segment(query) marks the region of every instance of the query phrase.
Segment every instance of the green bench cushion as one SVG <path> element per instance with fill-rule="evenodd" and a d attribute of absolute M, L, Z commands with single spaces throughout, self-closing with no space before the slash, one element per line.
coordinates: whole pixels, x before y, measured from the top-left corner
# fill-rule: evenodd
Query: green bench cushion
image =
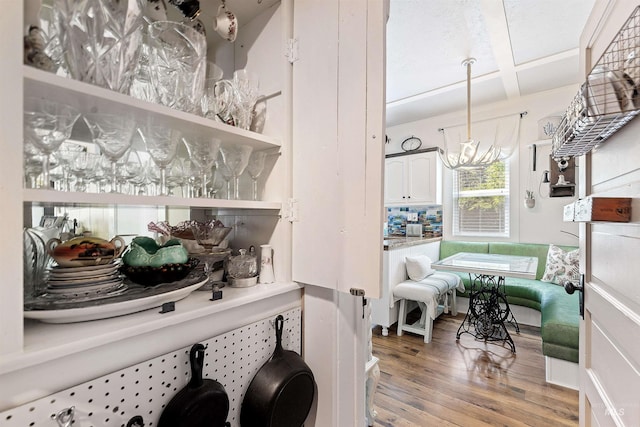
<path fill-rule="evenodd" d="M 505 294 L 510 305 L 519 305 L 531 308 L 541 312 L 541 335 L 543 342 L 543 355 L 578 363 L 579 335 L 579 296 L 577 292 L 572 295 L 567 294 L 562 286 L 551 283 L 543 282 L 539 280 L 544 273 L 549 245 L 503 242 L 490 243 L 478 242 L 442 241 L 440 248 L 440 258 L 442 259 L 459 252 L 490 253 L 525 256 L 536 256 L 539 261 L 535 279 L 505 278 Z M 465 286 L 466 292 L 458 292 L 458 295 L 469 297 L 470 281 L 468 273 L 454 273 L 460 276 Z M 568 251 L 576 248 L 571 246 L 559 246 Z"/>

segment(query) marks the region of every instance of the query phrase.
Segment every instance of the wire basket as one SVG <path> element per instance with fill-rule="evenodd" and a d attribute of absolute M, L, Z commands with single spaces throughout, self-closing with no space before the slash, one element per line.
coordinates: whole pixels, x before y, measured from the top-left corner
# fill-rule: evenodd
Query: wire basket
<path fill-rule="evenodd" d="M 585 154 L 597 145 L 603 142 L 637 115 L 640 111 L 640 5 L 633 12 L 598 61 L 565 112 L 562 120 L 552 139 L 552 149 L 553 157 L 577 156 Z"/>

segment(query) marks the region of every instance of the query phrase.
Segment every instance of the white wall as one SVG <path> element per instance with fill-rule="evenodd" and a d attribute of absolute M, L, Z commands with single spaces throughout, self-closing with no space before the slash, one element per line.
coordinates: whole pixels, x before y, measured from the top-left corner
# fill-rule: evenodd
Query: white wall
<path fill-rule="evenodd" d="M 569 233 L 578 234 L 578 224 L 562 222 L 563 206 L 573 202 L 576 198 L 566 197 L 548 198 L 548 184 L 540 185 L 543 170 L 549 170 L 550 140 L 538 140 L 538 120 L 553 115 L 561 115 L 579 88 L 575 85 L 497 103 L 480 106 L 472 106 L 472 121 L 479 121 L 526 111 L 527 115 L 521 121 L 519 150 L 510 158 L 512 174 L 511 186 L 512 192 L 511 207 L 511 237 L 507 240 L 528 243 L 551 243 L 577 246 L 579 240 Z M 386 154 L 401 152 L 400 143 L 408 137 L 414 135 L 423 140 L 422 148 L 437 146 L 443 147 L 443 136 L 437 129 L 461 125 L 466 122 L 466 111 L 459 111 L 391 127 L 386 132 L 391 141 L 386 146 Z M 451 239 L 452 187 L 450 170 L 443 168 L 443 187 L 444 239 Z M 537 204 L 531 209 L 525 207 L 523 202 L 526 189 L 534 190 Z M 537 146 L 537 172 L 531 172 L 531 152 L 529 146 L 535 142 Z M 582 158 L 576 158 L 578 167 Z"/>

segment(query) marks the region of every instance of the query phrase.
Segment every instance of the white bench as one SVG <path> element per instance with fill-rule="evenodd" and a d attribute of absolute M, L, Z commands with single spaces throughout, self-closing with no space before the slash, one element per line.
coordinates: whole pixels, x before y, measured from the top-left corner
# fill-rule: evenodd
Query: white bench
<path fill-rule="evenodd" d="M 425 343 L 430 343 L 432 334 L 433 320 L 443 313 L 451 312 L 453 316 L 457 315 L 456 298 L 456 289 L 463 291 L 465 287 L 458 275 L 437 271 L 420 281 L 406 280 L 396 285 L 393 289 L 393 301 L 400 301 L 400 306 L 398 318 L 397 335 L 401 336 L 405 331 L 423 335 Z M 406 318 L 408 311 L 407 306 L 410 301 L 415 301 L 421 311 L 421 318 L 412 324 L 406 324 Z"/>

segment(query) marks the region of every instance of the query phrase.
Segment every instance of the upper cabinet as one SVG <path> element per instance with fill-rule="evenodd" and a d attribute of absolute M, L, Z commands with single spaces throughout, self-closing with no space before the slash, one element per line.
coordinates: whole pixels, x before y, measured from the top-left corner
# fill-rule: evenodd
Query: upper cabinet
<path fill-rule="evenodd" d="M 434 204 L 438 203 L 438 192 L 440 177 L 437 150 L 418 153 L 387 157 L 385 163 L 385 178 L 384 183 L 385 205 L 403 205 Z"/>

